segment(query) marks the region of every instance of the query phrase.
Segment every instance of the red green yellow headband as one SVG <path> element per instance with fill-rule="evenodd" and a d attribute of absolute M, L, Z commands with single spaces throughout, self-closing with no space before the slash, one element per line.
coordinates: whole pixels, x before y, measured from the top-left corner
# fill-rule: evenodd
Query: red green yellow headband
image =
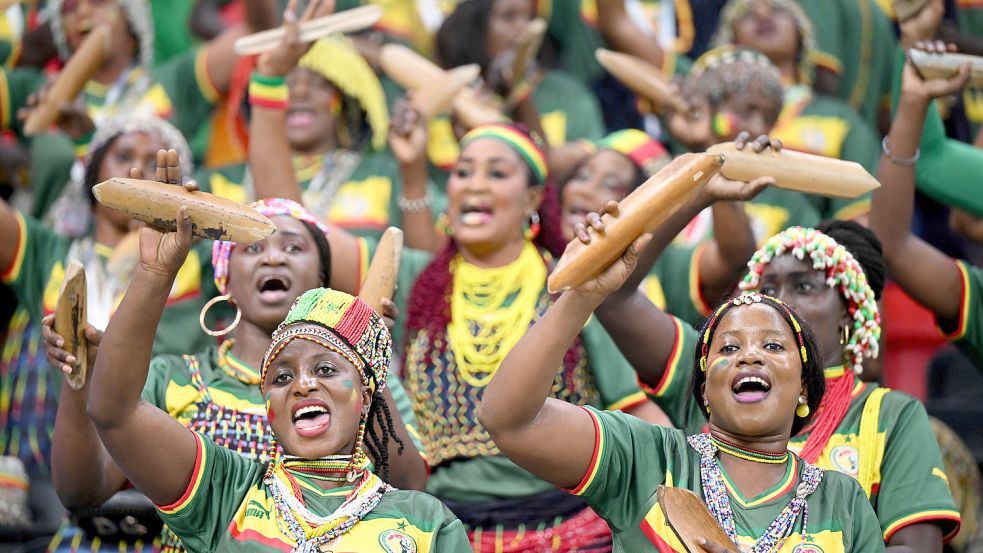
<path fill-rule="evenodd" d="M 470 143 L 478 139 L 489 138 L 501 141 L 508 145 L 522 157 L 531 170 L 537 184 L 544 184 L 548 176 L 548 170 L 544 150 L 539 144 L 538 137 L 532 137 L 510 125 L 498 123 L 477 127 L 466 134 L 461 140 L 460 145 L 462 150 Z"/>
<path fill-rule="evenodd" d="M 636 129 L 624 129 L 607 135 L 596 144 L 598 149 L 609 149 L 617 152 L 627 157 L 647 176 L 651 176 L 671 160 L 667 150 L 657 141 L 644 132 Z"/>

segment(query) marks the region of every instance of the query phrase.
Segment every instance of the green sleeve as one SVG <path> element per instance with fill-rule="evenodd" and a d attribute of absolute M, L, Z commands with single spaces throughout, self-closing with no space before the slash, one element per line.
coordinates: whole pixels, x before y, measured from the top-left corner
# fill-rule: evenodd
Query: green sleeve
<path fill-rule="evenodd" d="M 448 519 L 443 522 L 430 548 L 431 553 L 456 553 L 471 550 L 471 544 L 464 526 L 462 522 L 451 514 Z"/>
<path fill-rule="evenodd" d="M 550 71 L 534 92 L 534 100 L 542 120 L 543 129 L 550 143 L 556 145 L 560 145 L 582 139 L 593 141 L 599 140 L 604 134 L 604 126 L 600 108 L 595 96 L 582 84 L 571 77 L 558 71 Z"/>
<path fill-rule="evenodd" d="M 589 365 L 600 395 L 602 408 L 613 410 L 627 410 L 647 400 L 639 385 L 635 371 L 624 357 L 600 322 L 592 317 L 581 332 L 583 344 L 589 358 Z"/>
<path fill-rule="evenodd" d="M 42 220 L 63 192 L 71 177 L 71 171 L 76 159 L 74 144 L 68 136 L 61 132 L 45 132 L 29 138 L 30 171 L 31 189 L 34 196 L 31 216 Z"/>
<path fill-rule="evenodd" d="M 683 429 L 687 435 L 701 432 L 707 421 L 691 396 L 693 381 L 693 361 L 698 340 L 697 331 L 691 326 L 677 318 L 673 317 L 675 325 L 675 335 L 673 351 L 667 363 L 660 382 L 642 382 L 642 390 L 662 409 L 677 428 Z"/>
<path fill-rule="evenodd" d="M 172 374 L 176 371 L 187 371 L 184 360 L 180 356 L 170 355 L 155 356 L 151 361 L 146 382 L 141 395 L 144 400 L 163 411 L 167 412 L 166 397 L 167 388 L 172 379 Z"/>
<path fill-rule="evenodd" d="M 16 251 L 12 265 L 1 270 L 0 281 L 8 285 L 17 297 L 19 302 L 37 319 L 41 318 L 43 301 L 49 280 L 56 280 L 59 287 L 64 274 L 64 261 L 70 245 L 70 239 L 57 234 L 35 219 L 17 212 L 18 231 Z M 57 295 L 59 289 L 55 289 L 53 294 Z M 59 271 L 62 278 L 56 278 Z"/>
<path fill-rule="evenodd" d="M 189 142 L 193 142 L 200 129 L 208 129 L 214 105 L 219 100 L 219 93 L 208 79 L 205 67 L 205 48 L 197 47 L 175 57 L 154 70 L 154 77 L 166 95 L 171 108 L 170 122 L 188 138 Z M 152 88 L 150 94 L 157 92 Z"/>
<path fill-rule="evenodd" d="M 665 299 L 665 307 L 664 311 L 681 319 L 695 328 L 701 326 L 710 309 L 702 295 L 700 287 L 699 256 L 704 246 L 684 246 L 670 245 L 662 254 L 650 273 L 659 279 Z"/>
<path fill-rule="evenodd" d="M 581 82 L 587 84 L 602 77 L 605 72 L 594 56 L 594 50 L 605 46 L 604 41 L 597 29 L 588 25 L 582 16 L 580 0 L 552 0 L 552 8 L 549 19 L 548 34 L 559 47 L 562 66 Z"/>
<path fill-rule="evenodd" d="M 850 551 L 864 552 L 884 550 L 884 542 L 880 532 L 877 517 L 860 485 L 854 485 L 855 491 L 849 512 L 852 514 L 849 521 L 852 530 Z"/>
<path fill-rule="evenodd" d="M 983 197 L 979 183 L 979 175 L 983 174 L 983 151 L 973 146 L 946 137 L 944 125 L 933 101 L 929 106 L 919 148 L 920 156 L 916 168 L 916 181 L 918 189 L 938 202 L 965 210 L 978 217 L 983 217 Z M 899 61 L 896 65 L 894 87 L 892 94 L 892 111 L 896 111 L 898 99 L 900 94 L 901 70 L 903 66 L 904 51 L 898 47 Z"/>
<path fill-rule="evenodd" d="M 154 65 L 159 65 L 190 49 L 195 40 L 190 31 L 189 20 L 196 2 L 192 0 L 151 0 L 150 5 L 154 26 Z"/>
<path fill-rule="evenodd" d="M 595 437 L 594 452 L 589 466 L 580 484 L 570 492 L 584 498 L 598 514 L 617 532 L 633 527 L 644 514 L 659 485 L 665 482 L 665 474 L 670 470 L 671 458 L 685 451 L 685 439 L 679 431 L 651 425 L 635 417 L 619 412 L 601 411 L 585 407 L 593 422 Z"/>
<path fill-rule="evenodd" d="M 950 492 L 941 454 L 923 405 L 916 400 L 898 392 L 890 393 L 907 402 L 896 416 L 890 435 L 886 436 L 886 447 L 880 469 L 880 487 L 877 493 L 875 507 L 885 543 L 897 531 L 908 525 L 923 522 L 938 523 L 943 529 L 943 535 L 950 537 L 958 528 L 960 516 Z M 881 410 L 882 415 L 889 414 L 887 408 L 889 400 L 898 401 L 889 396 L 884 398 Z"/>
<path fill-rule="evenodd" d="M 195 466 L 186 490 L 178 501 L 170 505 L 157 507 L 165 524 L 178 536 L 189 551 L 214 551 L 248 492 L 261 479 L 264 466 L 248 460 L 234 452 L 218 445 L 198 433 L 194 433 L 198 449 Z"/>
<path fill-rule="evenodd" d="M 936 319 L 937 326 L 944 337 L 966 351 L 974 359 L 977 367 L 983 367 L 983 327 L 980 323 L 980 317 L 983 313 L 983 270 L 962 261 L 955 261 L 962 278 L 960 309 L 957 320 L 950 320 Z"/>
<path fill-rule="evenodd" d="M 0 126 L 3 130 L 12 129 L 19 133 L 21 132 L 21 123 L 17 119 L 16 114 L 18 110 L 26 105 L 28 97 L 34 92 L 42 87 L 45 82 L 45 76 L 43 72 L 32 68 L 17 68 L 9 70 L 0 68 L 0 111 Z"/>

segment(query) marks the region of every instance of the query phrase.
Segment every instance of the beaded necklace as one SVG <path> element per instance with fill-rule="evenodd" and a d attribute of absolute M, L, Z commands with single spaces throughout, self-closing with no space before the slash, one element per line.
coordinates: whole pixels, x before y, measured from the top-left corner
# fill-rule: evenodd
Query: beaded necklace
<path fill-rule="evenodd" d="M 768 553 L 779 549 L 793 532 L 796 520 L 802 515 L 802 526 L 801 535 L 804 542 L 810 542 L 811 538 L 808 533 L 808 506 L 806 498 L 816 490 L 822 479 L 824 471 L 805 463 L 800 483 L 796 489 L 795 496 L 785 507 L 760 538 L 752 546 L 748 553 Z M 710 512 L 727 535 L 736 543 L 737 539 L 736 525 L 728 494 L 718 462 L 715 458 L 718 451 L 713 438 L 708 434 L 699 434 L 688 437 L 688 442 L 701 455 L 700 470 L 705 502 Z"/>
<path fill-rule="evenodd" d="M 324 480 L 338 478 L 329 475 L 339 471 L 346 471 L 352 460 L 351 456 L 331 456 L 325 459 L 311 460 L 299 460 L 292 458 L 282 461 L 274 461 L 273 469 L 265 480 L 276 507 L 278 528 L 296 542 L 292 552 L 297 553 L 318 553 L 322 547 L 338 539 L 350 530 L 378 505 L 383 494 L 396 490 L 368 470 L 369 462 L 364 456 L 356 466 L 357 474 L 360 481 L 336 510 L 327 516 L 320 516 L 309 510 L 305 504 L 299 484 L 292 472 L 310 477 L 313 473 L 322 475 Z"/>
<path fill-rule="evenodd" d="M 535 310 L 546 275 L 546 265 L 532 242 L 527 241 L 517 259 L 508 265 L 497 268 L 481 268 L 466 262 L 459 256 L 452 261 L 453 289 L 450 302 L 451 320 L 447 329 L 449 343 L 462 379 L 473 387 L 484 387 L 490 382 L 505 356 L 527 331 L 535 315 Z"/>
<path fill-rule="evenodd" d="M 250 366 L 236 357 L 231 351 L 235 341 L 233 338 L 222 342 L 219 348 L 217 357 L 219 366 L 224 373 L 233 378 L 247 385 L 260 385 L 260 374 Z"/>
<path fill-rule="evenodd" d="M 719 451 L 741 459 L 753 462 L 767 464 L 783 464 L 787 462 L 789 458 L 788 449 L 782 453 L 773 453 L 747 448 L 728 442 L 710 434 L 710 440 Z"/>

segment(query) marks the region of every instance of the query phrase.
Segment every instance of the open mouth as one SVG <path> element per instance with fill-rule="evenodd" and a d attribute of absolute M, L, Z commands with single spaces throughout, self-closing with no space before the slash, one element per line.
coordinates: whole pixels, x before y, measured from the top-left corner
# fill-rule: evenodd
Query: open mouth
<path fill-rule="evenodd" d="M 330 425 L 331 419 L 330 411 L 325 403 L 319 400 L 304 400 L 296 404 L 293 408 L 292 419 L 295 429 L 300 436 L 310 437 L 314 437 L 324 433 Z"/>
<path fill-rule="evenodd" d="M 288 108 L 286 115 L 286 125 L 292 127 L 301 127 L 313 124 L 315 119 L 315 114 L 311 109 L 296 107 L 294 108 Z"/>
<path fill-rule="evenodd" d="M 737 375 L 732 386 L 732 391 L 735 399 L 741 403 L 753 403 L 761 401 L 767 397 L 771 389 L 771 383 L 767 378 L 761 375 L 755 375 L 744 373 Z"/>
<path fill-rule="evenodd" d="M 283 300 L 287 296 L 290 289 L 291 282 L 285 275 L 268 275 L 261 278 L 257 287 L 260 299 L 266 302 L 278 302 Z"/>
<path fill-rule="evenodd" d="M 466 201 L 462 203 L 460 219 L 462 224 L 470 226 L 475 225 L 481 225 L 487 223 L 491 219 L 493 212 L 491 206 L 487 202 L 473 201 Z"/>

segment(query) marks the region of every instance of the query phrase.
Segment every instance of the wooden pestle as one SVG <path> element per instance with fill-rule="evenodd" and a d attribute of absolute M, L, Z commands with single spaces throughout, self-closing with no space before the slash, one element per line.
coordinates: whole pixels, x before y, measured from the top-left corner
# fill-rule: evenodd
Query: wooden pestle
<path fill-rule="evenodd" d="M 175 217 L 180 206 L 185 204 L 189 209 L 188 214 L 192 224 L 192 232 L 195 236 L 215 240 L 230 240 L 234 242 L 247 244 L 266 238 L 275 232 L 276 227 L 270 220 L 251 207 L 205 192 L 187 190 L 182 186 L 147 180 L 115 177 L 94 186 L 93 193 L 98 201 L 110 208 L 163 230 L 174 231 L 176 227 Z"/>

